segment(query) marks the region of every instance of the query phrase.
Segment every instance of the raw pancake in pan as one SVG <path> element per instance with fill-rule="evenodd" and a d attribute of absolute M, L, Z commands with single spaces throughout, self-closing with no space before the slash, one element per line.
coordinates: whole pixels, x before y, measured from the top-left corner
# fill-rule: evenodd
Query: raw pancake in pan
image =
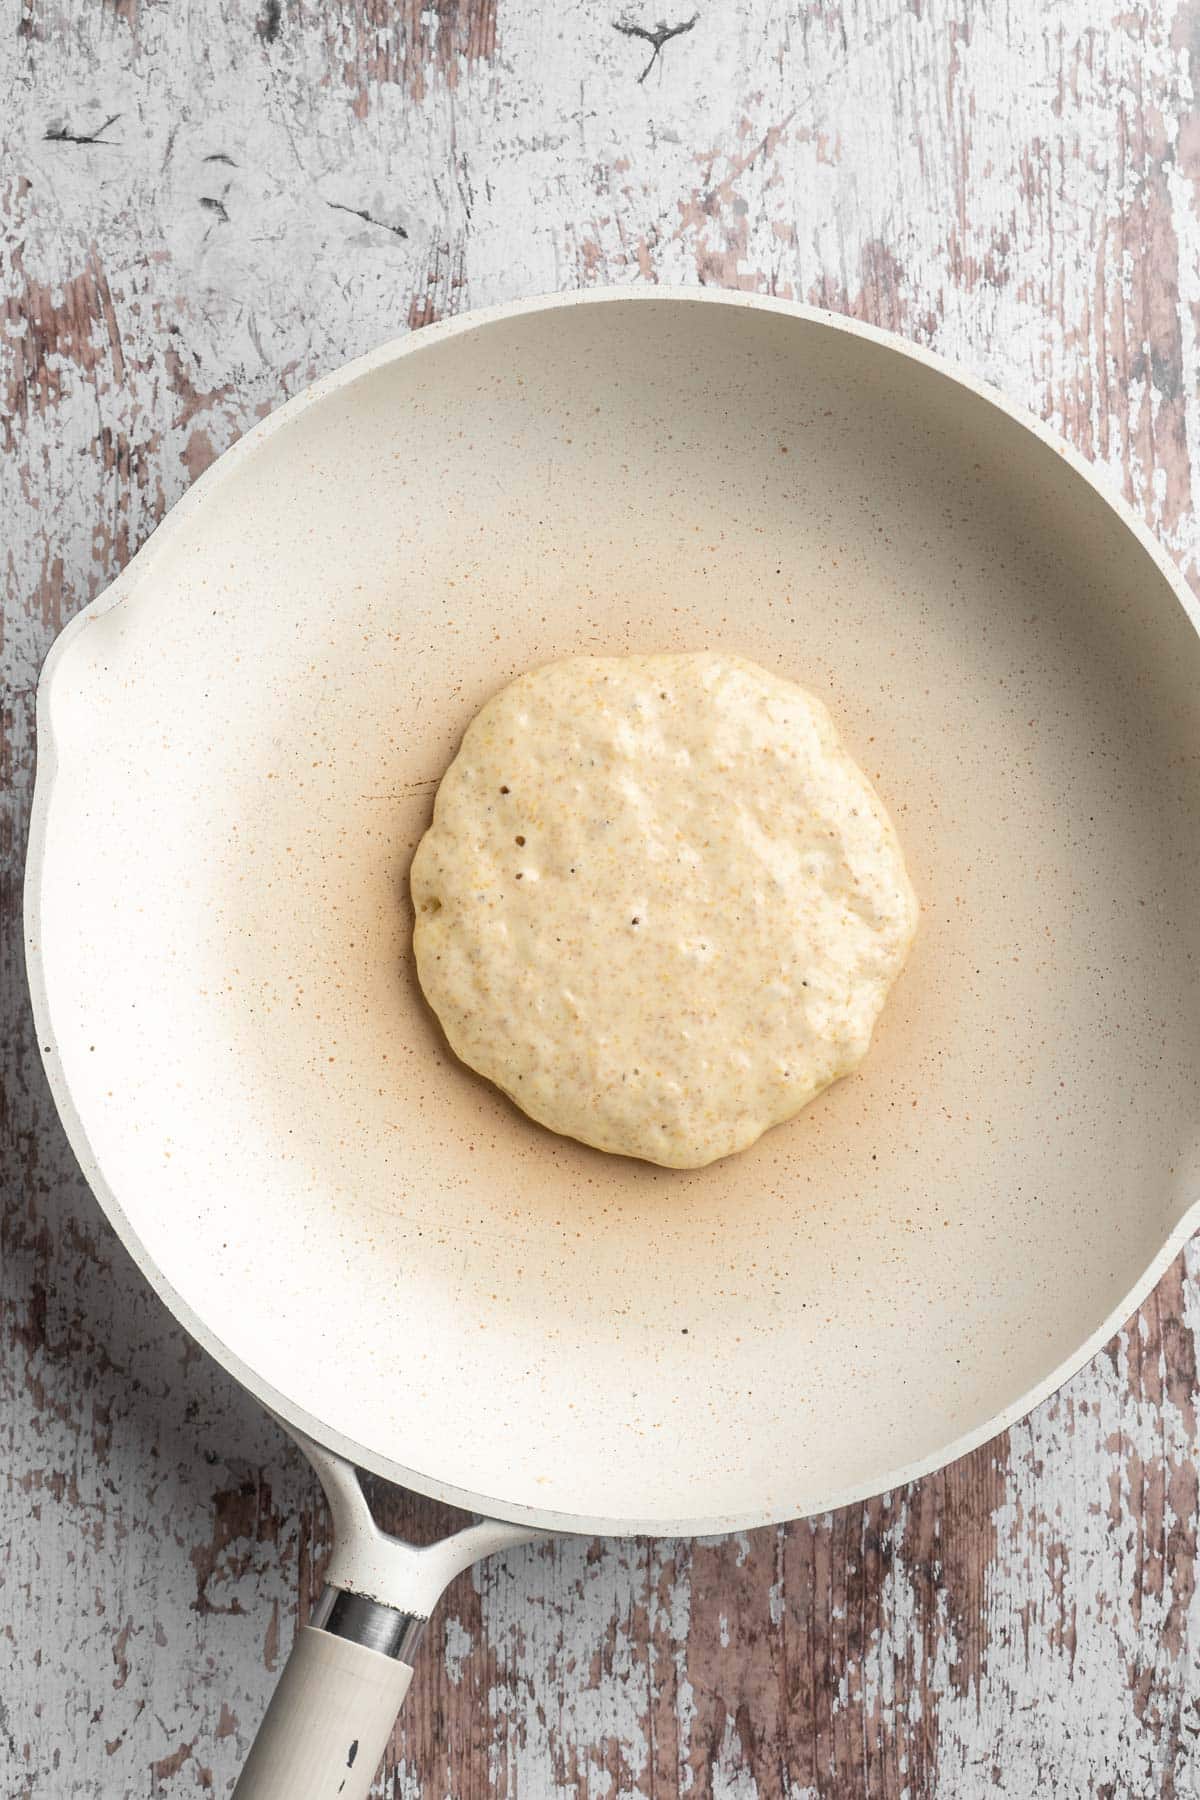
<path fill-rule="evenodd" d="M 699 1167 L 746 1147 L 858 1064 L 915 932 L 918 910 L 894 830 L 870 784 L 842 747 L 824 705 L 797 685 L 734 655 L 700 654 L 563 659 L 518 678 L 490 700 L 474 720 L 438 791 L 433 821 L 412 864 L 416 962 L 422 986 L 456 1053 L 546 1127 L 606 1150 L 677 1168 Z"/>

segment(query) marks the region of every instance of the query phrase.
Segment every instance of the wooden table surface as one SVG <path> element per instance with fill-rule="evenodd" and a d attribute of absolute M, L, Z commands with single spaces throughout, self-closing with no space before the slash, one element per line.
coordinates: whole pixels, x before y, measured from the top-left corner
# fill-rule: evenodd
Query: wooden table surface
<path fill-rule="evenodd" d="M 687 0 L 658 24 L 667 1 L 333 0 L 5 2 L 0 13 L 0 266 L 3 465 L 3 1223 L 0 1790 L 39 1797 L 227 1794 L 297 1624 L 318 1590 L 329 1529 L 310 1473 L 252 1402 L 186 1339 L 138 1277 L 76 1172 L 49 1101 L 25 1008 L 18 919 L 37 666 L 60 625 L 112 578 L 194 477 L 250 424 L 319 374 L 401 330 L 518 294 L 616 281 L 724 284 L 803 299 L 873 321 L 953 357 L 1050 421 L 1112 474 L 1185 570 L 1198 568 L 1191 474 L 1200 452 L 1200 0 Z M 939 1475 L 829 1517 L 701 1544 L 557 1542 L 459 1579 L 437 1617 L 377 1794 L 391 1797 L 693 1795 L 735 1800 L 1200 1795 L 1200 1599 L 1196 1592 L 1198 1259 L 1188 1254 L 1093 1365 L 1019 1427 Z M 393 1526 L 432 1532 L 436 1507 L 384 1499 Z"/>

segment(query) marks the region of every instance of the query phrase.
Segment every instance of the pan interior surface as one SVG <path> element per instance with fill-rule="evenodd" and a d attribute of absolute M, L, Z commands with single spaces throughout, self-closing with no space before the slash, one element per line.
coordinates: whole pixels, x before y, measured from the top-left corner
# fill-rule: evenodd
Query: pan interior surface
<path fill-rule="evenodd" d="M 218 1350 L 295 1419 L 399 1479 L 498 1512 L 615 1528 L 716 1528 L 808 1513 L 888 1484 L 1004 1418 L 1084 1347 L 1161 1254 L 1197 1191 L 1196 845 L 1200 842 L 1200 644 L 1167 579 L 1129 528 L 1050 445 L 939 369 L 814 318 L 735 304 L 630 298 L 520 312 L 392 354 L 314 399 L 208 477 L 188 510 L 153 540 L 127 598 L 85 622 L 63 649 L 46 706 L 59 762 L 45 824 L 39 927 L 46 1009 L 89 1170 L 118 1224 Z M 453 1058 L 417 990 L 406 872 L 441 774 L 480 703 L 520 670 L 554 657 L 703 648 L 738 651 L 817 692 L 895 819 L 924 918 L 864 1067 L 739 1157 L 687 1174 L 609 1157 L 541 1130 Z"/>

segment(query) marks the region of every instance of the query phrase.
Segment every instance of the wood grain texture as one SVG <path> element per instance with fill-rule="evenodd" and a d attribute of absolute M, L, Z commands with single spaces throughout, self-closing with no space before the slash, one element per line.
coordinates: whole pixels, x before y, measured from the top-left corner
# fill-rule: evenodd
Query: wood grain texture
<path fill-rule="evenodd" d="M 114 575 L 196 474 L 248 425 L 316 375 L 406 327 L 523 293 L 619 280 L 717 283 L 804 298 L 884 325 L 946 353 L 1032 407 L 1110 471 L 1189 574 L 1200 570 L 1192 475 L 1200 457 L 1200 0 L 779 0 L 544 7 L 531 0 L 208 0 L 208 4 L 3 2 L 0 6 L 0 419 L 3 490 L 3 1304 L 0 1754 L 5 1795 L 174 1796 L 227 1792 L 297 1623 L 317 1592 L 328 1527 L 308 1472 L 250 1400 L 186 1340 L 141 1282 L 74 1171 L 43 1083 L 23 997 L 17 893 L 33 767 L 32 704 L 36 667 L 60 625 Z M 1200 1257 L 1189 1251 L 1102 1356 L 1018 1429 L 936 1476 L 830 1517 L 702 1544 L 556 1542 L 460 1579 L 440 1612 L 377 1794 L 398 1800 L 687 1794 L 733 1800 L 1180 1796 L 1200 1794 L 1200 1605 L 1195 1588 Z M 424 1501 L 381 1495 L 392 1525 L 428 1534 L 440 1515 Z"/>

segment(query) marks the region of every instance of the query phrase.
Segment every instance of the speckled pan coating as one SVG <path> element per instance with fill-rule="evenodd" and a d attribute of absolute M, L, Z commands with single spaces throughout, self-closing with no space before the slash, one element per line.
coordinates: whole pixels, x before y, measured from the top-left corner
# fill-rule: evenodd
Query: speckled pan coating
<path fill-rule="evenodd" d="M 433 822 L 413 858 L 414 953 L 421 985 L 457 1054 L 544 1126 L 601 1149 L 677 1168 L 701 1167 L 747 1147 L 861 1062 L 881 1007 L 910 947 L 918 910 L 894 830 L 871 786 L 840 744 L 826 709 L 814 695 L 743 658 L 701 651 L 669 656 L 561 659 L 510 682 L 476 715 L 436 794 Z"/>
<path fill-rule="evenodd" d="M 585 1528 L 713 1529 L 815 1511 L 896 1483 L 979 1441 L 1076 1367 L 1147 1290 L 1188 1231 L 1196 1186 L 1200 646 L 1189 599 L 1149 538 L 1051 435 L 932 359 L 851 323 L 744 296 L 645 292 L 526 304 L 432 328 L 321 383 L 214 465 L 110 591 L 63 634 L 44 679 L 29 883 L 29 966 L 50 1078 L 86 1174 L 143 1268 L 201 1340 L 284 1416 L 373 1469 L 487 1512 Z M 546 1136 L 449 1054 L 413 978 L 403 894 L 438 778 L 483 699 L 524 668 L 559 655 L 676 652 L 699 644 L 744 654 L 829 696 L 839 731 L 893 813 L 924 914 L 920 934 L 863 1067 L 739 1158 L 681 1176 Z"/>

